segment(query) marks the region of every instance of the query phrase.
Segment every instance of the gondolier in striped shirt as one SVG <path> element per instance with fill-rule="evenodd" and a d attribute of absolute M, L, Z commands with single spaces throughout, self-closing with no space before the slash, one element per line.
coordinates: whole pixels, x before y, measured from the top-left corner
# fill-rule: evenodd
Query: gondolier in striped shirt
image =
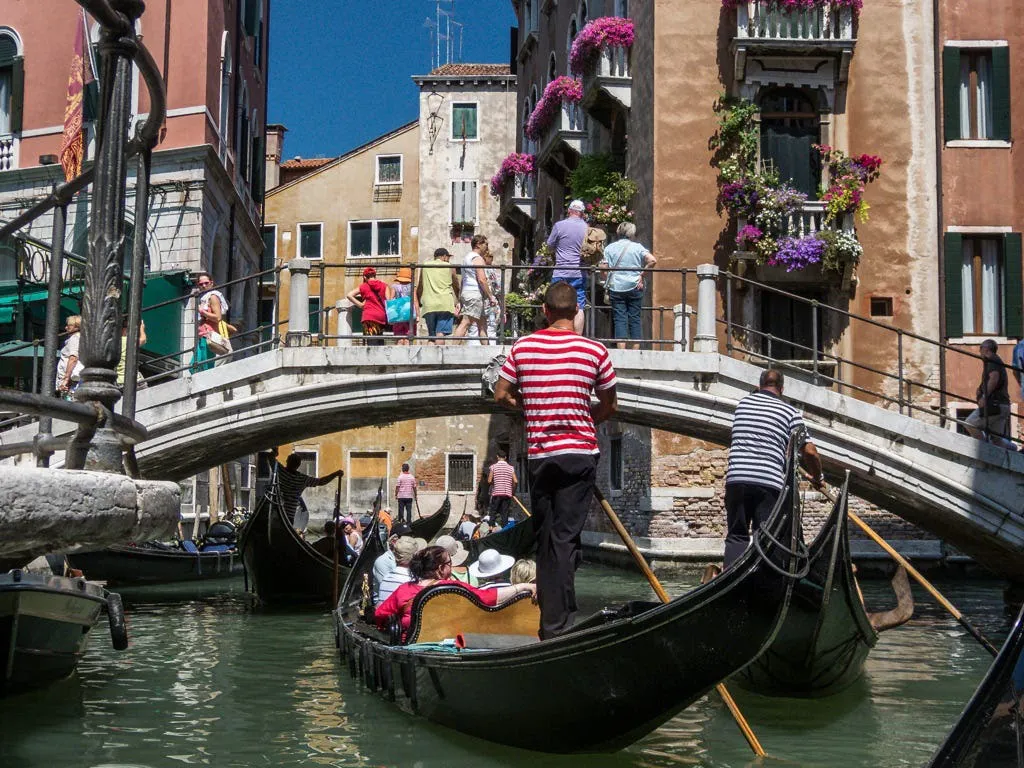
<path fill-rule="evenodd" d="M 513 467 L 507 460 L 507 451 L 502 448 L 498 448 L 496 461 L 491 465 L 488 475 L 488 481 L 491 491 L 488 512 L 493 523 L 500 527 L 504 527 L 508 519 L 511 500 L 518 482 L 518 478 Z"/>
<path fill-rule="evenodd" d="M 308 487 L 316 487 L 325 485 L 336 478 L 344 475 L 343 470 L 338 470 L 323 477 L 313 477 L 298 470 L 302 462 L 302 458 L 299 454 L 293 453 L 287 457 L 285 465 L 278 464 L 277 471 L 277 481 L 282 504 L 287 519 L 294 524 L 297 510 L 300 504 L 304 507 L 304 503 L 301 498 L 303 491 Z M 306 522 L 302 521 L 301 529 L 305 528 Z M 308 521 L 308 512 L 303 515 Z"/>
<path fill-rule="evenodd" d="M 737 406 L 733 422 L 725 489 L 725 501 L 727 520 L 724 566 L 728 567 L 743 553 L 750 541 L 751 533 L 767 521 L 777 500 L 784 489 L 786 453 L 791 434 L 799 443 L 801 463 L 811 473 L 813 486 L 820 488 L 823 482 L 821 463 L 815 445 L 811 442 L 801 413 L 782 399 L 784 376 L 779 370 L 770 369 L 762 372 L 759 389 L 741 400 Z"/>
<path fill-rule="evenodd" d="M 598 454 L 596 425 L 613 416 L 617 408 L 615 375 L 607 349 L 601 343 L 579 336 L 572 327 L 578 301 L 573 287 L 565 282 L 552 283 L 545 293 L 544 312 L 550 327 L 523 338 L 512 346 L 495 386 L 495 401 L 512 408 L 521 408 L 525 414 L 532 513 L 538 530 L 537 591 L 541 614 L 539 637 L 546 640 L 570 628 L 576 607 L 574 575 L 581 559 L 581 533 L 592 504 Z M 599 402 L 591 406 L 591 396 L 594 391 Z"/>

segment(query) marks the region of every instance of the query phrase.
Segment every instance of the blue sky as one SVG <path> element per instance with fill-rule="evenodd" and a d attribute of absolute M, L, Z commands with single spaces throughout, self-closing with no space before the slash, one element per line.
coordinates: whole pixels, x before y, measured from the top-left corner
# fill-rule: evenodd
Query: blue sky
<path fill-rule="evenodd" d="M 334 156 L 416 118 L 418 91 L 410 76 L 429 72 L 431 61 L 430 35 L 423 22 L 434 18 L 435 0 L 271 0 L 271 19 L 268 123 L 282 123 L 288 128 L 284 148 L 285 158 Z M 497 63 L 508 61 L 509 28 L 517 24 L 510 0 L 454 0 L 456 20 L 464 25 L 462 62 Z"/>

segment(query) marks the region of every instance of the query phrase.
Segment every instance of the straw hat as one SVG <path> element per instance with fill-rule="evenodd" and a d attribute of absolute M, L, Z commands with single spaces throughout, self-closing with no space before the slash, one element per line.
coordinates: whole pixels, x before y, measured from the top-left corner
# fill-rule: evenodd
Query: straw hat
<path fill-rule="evenodd" d="M 461 542 L 448 535 L 437 537 L 435 544 L 446 549 L 450 555 L 453 566 L 458 566 L 463 564 L 468 557 L 469 553 Z"/>
<path fill-rule="evenodd" d="M 515 558 L 500 553 L 494 549 L 485 549 L 480 555 L 477 561 L 469 566 L 470 575 L 478 579 L 486 579 L 497 575 L 509 570 L 515 562 Z"/>
<path fill-rule="evenodd" d="M 395 278 L 395 282 L 402 283 L 412 283 L 412 271 L 411 267 L 400 267 Z"/>

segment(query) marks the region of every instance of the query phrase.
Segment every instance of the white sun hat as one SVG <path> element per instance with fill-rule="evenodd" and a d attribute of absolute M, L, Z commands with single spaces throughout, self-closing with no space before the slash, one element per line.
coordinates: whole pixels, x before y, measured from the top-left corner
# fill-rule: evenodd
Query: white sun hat
<path fill-rule="evenodd" d="M 469 572 L 474 578 L 483 579 L 492 577 L 507 571 L 511 568 L 515 561 L 513 557 L 501 554 L 496 549 L 484 549 L 477 560 L 469 566 Z"/>

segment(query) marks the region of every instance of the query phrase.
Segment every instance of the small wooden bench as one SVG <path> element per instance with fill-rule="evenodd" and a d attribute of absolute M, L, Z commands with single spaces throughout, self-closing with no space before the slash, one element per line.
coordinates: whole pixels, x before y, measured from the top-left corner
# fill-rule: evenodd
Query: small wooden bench
<path fill-rule="evenodd" d="M 417 595 L 411 607 L 411 622 L 407 638 L 408 643 L 438 642 L 459 636 L 472 638 L 472 647 L 507 647 L 536 642 L 540 619 L 539 608 L 529 593 L 522 593 L 496 606 L 486 606 L 469 590 L 461 585 L 443 584 L 427 588 Z"/>

